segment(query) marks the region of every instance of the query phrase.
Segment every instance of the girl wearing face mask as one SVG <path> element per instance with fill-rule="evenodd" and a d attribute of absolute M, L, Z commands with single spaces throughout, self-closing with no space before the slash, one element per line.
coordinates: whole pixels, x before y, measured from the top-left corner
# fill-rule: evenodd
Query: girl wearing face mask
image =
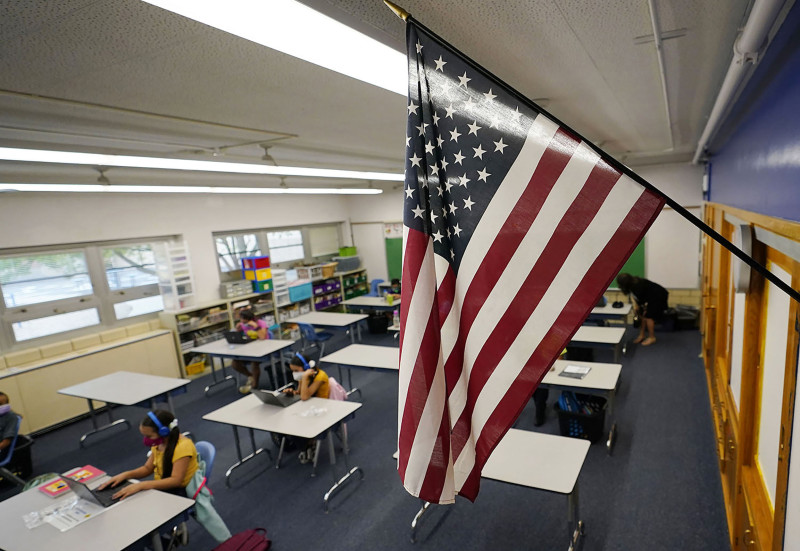
<path fill-rule="evenodd" d="M 178 421 L 171 412 L 164 410 L 149 411 L 140 424 L 139 430 L 143 438 L 142 442 L 151 452 L 143 466 L 116 475 L 101 485 L 100 489 L 110 485 L 114 487 L 128 479 L 141 479 L 153 474 L 153 479 L 135 483 L 124 487 L 114 494 L 114 499 L 123 499 L 143 490 L 156 489 L 195 499 L 195 512 L 198 522 L 220 543 L 231 537 L 229 530 L 212 505 L 212 496 L 205 485 L 206 480 L 204 476 L 205 464 L 198 460 L 197 451 L 192 440 L 182 435 L 178 427 Z M 181 523 L 181 535 L 189 536 L 185 523 Z"/>
<path fill-rule="evenodd" d="M 327 374 L 323 371 L 315 368 L 315 362 L 306 360 L 300 353 L 296 353 L 290 362 L 290 366 L 294 380 L 298 382 L 298 389 L 287 389 L 284 391 L 290 394 L 299 395 L 302 400 L 307 400 L 312 397 L 329 398 L 329 379 Z"/>
<path fill-rule="evenodd" d="M 164 410 L 157 410 L 146 415 L 139 426 L 139 430 L 143 437 L 143 445 L 151 450 L 144 465 L 138 468 L 121 473 L 108 480 L 101 488 L 110 485 L 115 488 L 119 483 L 132 478 L 139 479 L 154 475 L 153 480 L 139 482 L 123 488 L 112 497 L 124 499 L 144 489 L 157 489 L 185 496 L 184 489 L 197 471 L 198 467 L 197 453 L 193 442 L 180 433 L 177 420 L 171 412 Z"/>

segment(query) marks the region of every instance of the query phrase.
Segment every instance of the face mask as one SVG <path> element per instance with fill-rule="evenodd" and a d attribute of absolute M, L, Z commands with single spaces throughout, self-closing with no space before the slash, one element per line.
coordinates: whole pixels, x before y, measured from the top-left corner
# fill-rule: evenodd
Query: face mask
<path fill-rule="evenodd" d="M 11 407 L 10 404 L 3 404 L 5 405 L 0 405 L 0 415 L 4 415 L 11 411 Z"/>
<path fill-rule="evenodd" d="M 293 377 L 295 381 L 299 382 L 302 380 L 304 372 L 293 372 Z"/>
<path fill-rule="evenodd" d="M 143 445 L 147 447 L 152 447 L 161 445 L 164 441 L 164 438 L 158 437 L 160 438 L 155 438 L 155 439 L 147 437 L 143 437 Z"/>

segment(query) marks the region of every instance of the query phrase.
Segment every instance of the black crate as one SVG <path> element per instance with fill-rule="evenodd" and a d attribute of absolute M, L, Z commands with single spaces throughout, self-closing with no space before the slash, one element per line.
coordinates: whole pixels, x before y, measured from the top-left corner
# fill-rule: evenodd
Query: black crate
<path fill-rule="evenodd" d="M 30 477 L 33 471 L 33 466 L 31 448 L 34 440 L 29 436 L 20 434 L 18 437 L 13 456 L 11 460 L 6 467 L 21 478 L 26 479 Z"/>
<path fill-rule="evenodd" d="M 376 313 L 369 316 L 367 320 L 367 324 L 369 333 L 374 334 L 382 334 L 387 332 L 389 325 L 389 319 L 386 314 L 382 313 Z"/>
<path fill-rule="evenodd" d="M 560 431 L 561 435 L 571 437 L 583 439 L 588 439 L 591 443 L 595 443 L 601 440 L 604 435 L 604 430 L 606 403 L 606 399 L 601 397 L 589 395 L 575 394 L 578 401 L 582 403 L 590 404 L 597 413 L 589 414 L 575 412 L 571 412 L 560 409 L 558 403 L 555 404 L 558 417 Z"/>

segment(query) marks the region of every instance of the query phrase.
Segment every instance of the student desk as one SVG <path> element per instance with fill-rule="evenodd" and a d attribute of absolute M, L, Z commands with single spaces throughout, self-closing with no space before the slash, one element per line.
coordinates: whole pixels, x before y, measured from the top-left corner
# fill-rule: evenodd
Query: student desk
<path fill-rule="evenodd" d="M 179 379 L 125 371 L 119 371 L 114 373 L 58 390 L 58 393 L 81 398 L 85 398 L 88 402 L 91 418 L 94 429 L 81 436 L 80 443 L 82 448 L 87 437 L 123 423 L 130 429 L 130 423 L 125 419 L 114 420 L 111 408 L 107 408 L 109 423 L 101 427 L 98 426 L 93 400 L 113 404 L 130 406 L 149 400 L 153 409 L 155 408 L 155 398 L 165 393 L 171 411 L 175 411 L 171 396 L 171 391 L 184 387 L 191 382 L 187 379 Z"/>
<path fill-rule="evenodd" d="M 310 312 L 312 313 L 303 314 L 289 320 L 290 323 L 305 323 L 310 324 L 316 327 L 339 329 L 345 328 L 349 332 L 352 343 L 355 343 L 355 334 L 357 331 L 359 343 L 361 340 L 361 330 L 358 324 L 359 322 L 368 318 L 368 316 L 363 314 L 337 313 L 329 312 Z"/>
<path fill-rule="evenodd" d="M 607 422 L 610 426 L 606 445 L 609 453 L 613 446 L 616 433 L 616 422 L 614 418 L 614 402 L 622 366 L 618 364 L 572 361 L 557 359 L 552 369 L 548 371 L 539 386 L 545 388 L 551 388 L 561 390 L 575 391 L 586 394 L 601 395 L 607 399 L 607 408 L 606 412 Z M 561 376 L 560 373 L 569 365 L 588 366 L 592 370 L 582 379 Z"/>
<path fill-rule="evenodd" d="M 632 305 L 629 303 L 624 303 L 622 307 L 618 308 L 614 308 L 611 304 L 606 304 L 605 306 L 593 308 L 587 319 L 590 320 L 615 320 L 622 321 L 625 325 L 628 316 L 632 309 Z"/>
<path fill-rule="evenodd" d="M 296 341 L 292 340 L 269 339 L 257 340 L 242 344 L 230 344 L 224 338 L 216 341 L 191 349 L 191 352 L 209 355 L 212 359 L 211 365 L 214 382 L 206 387 L 205 390 L 206 396 L 212 387 L 229 382 L 236 384 L 235 378 L 230 375 L 225 375 L 224 359 L 229 358 L 249 362 L 264 362 L 268 358 L 270 363 L 273 379 L 277 386 L 278 382 L 274 354 L 293 345 Z M 215 358 L 219 358 L 222 380 L 218 379 L 215 369 Z M 283 373 L 283 382 L 286 383 L 285 373 Z"/>
<path fill-rule="evenodd" d="M 108 508 L 98 515 L 64 532 L 48 524 L 28 530 L 22 518 L 24 514 L 46 508 L 63 499 L 72 499 L 72 491 L 53 500 L 36 489 L 32 489 L 0 502 L 0 516 L 3 520 L 3 527 L 0 531 L 0 548 L 9 551 L 53 550 L 68 551 L 85 551 L 89 549 L 120 550 L 127 547 L 148 534 L 152 534 L 152 545 L 155 550 L 162 551 L 162 546 L 158 528 L 166 522 L 192 507 L 195 503 L 191 499 L 155 490 L 142 491 Z"/>
<path fill-rule="evenodd" d="M 576 549 L 579 541 L 584 532 L 584 523 L 579 519 L 578 478 L 590 446 L 590 441 L 520 430 L 511 428 L 499 443 L 488 460 L 481 473 L 482 477 L 530 488 L 566 495 L 568 503 L 567 525 L 570 551 Z M 420 519 L 429 506 L 430 502 L 425 502 L 412 521 L 412 542 L 416 540 L 416 528 Z M 522 464 L 529 468 L 521 468 Z"/>
<path fill-rule="evenodd" d="M 336 462 L 331 428 L 361 407 L 360 402 L 340 401 L 313 397 L 306 401 L 298 401 L 287 407 L 283 407 L 264 404 L 255 395 L 249 395 L 203 416 L 202 419 L 232 425 L 238 460 L 226 471 L 226 485 L 230 486 L 230 477 L 234 470 L 263 452 L 271 458 L 271 453 L 263 448 L 256 449 L 254 434 L 254 430 L 273 432 L 306 439 L 316 438 L 326 432 L 334 482 L 333 486 L 325 493 L 323 500 L 326 513 L 329 499 L 343 484 L 352 475 L 359 471 L 363 479 L 363 471 L 358 467 L 349 468 L 344 476 L 337 481 L 332 467 Z M 253 452 L 243 458 L 237 427 L 248 428 Z M 345 442 L 345 464 L 347 468 L 347 446 Z M 322 411 L 318 416 L 312 411 Z"/>
<path fill-rule="evenodd" d="M 401 299 L 395 299 L 390 306 L 383 297 L 360 296 L 343 301 L 342 304 L 351 309 L 359 308 L 385 311 L 389 311 L 400 308 Z"/>
<path fill-rule="evenodd" d="M 361 393 L 359 389 L 352 387 L 351 368 L 395 372 L 399 372 L 399 349 L 392 347 L 357 344 L 352 344 L 320 359 L 320 363 L 337 364 L 341 375 L 341 367 L 347 368 L 349 393 L 356 392 Z"/>
<path fill-rule="evenodd" d="M 618 363 L 623 352 L 623 339 L 625 334 L 626 328 L 622 327 L 609 327 L 581 326 L 575 334 L 568 346 L 590 348 L 612 348 L 614 352 L 614 362 Z"/>

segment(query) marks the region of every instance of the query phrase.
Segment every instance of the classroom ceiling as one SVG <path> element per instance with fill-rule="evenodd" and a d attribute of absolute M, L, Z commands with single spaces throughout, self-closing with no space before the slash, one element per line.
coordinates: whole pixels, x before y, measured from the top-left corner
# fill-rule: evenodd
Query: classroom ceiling
<path fill-rule="evenodd" d="M 399 172 L 403 169 L 406 98 L 346 77 L 135 0 L 0 0 L 0 146 L 272 163 L 291 165 Z M 663 77 L 660 70 L 648 0 L 495 0 L 407 0 L 399 3 L 418 20 L 569 125 L 630 166 L 690 161 L 732 55 L 733 42 L 749 11 L 749 0 L 653 0 L 663 47 Z M 404 52 L 404 25 L 380 0 L 303 0 L 307 4 Z M 93 183 L 99 175 L 95 169 L 0 162 L 0 180 Z M 112 168 L 104 173 L 114 183 L 174 183 L 181 175 Z M 225 183 L 240 185 L 256 177 L 224 176 Z M 278 185 L 276 177 L 260 176 L 259 185 Z M 192 180 L 222 179 L 194 174 Z M 269 145 L 267 161 L 261 143 Z"/>

